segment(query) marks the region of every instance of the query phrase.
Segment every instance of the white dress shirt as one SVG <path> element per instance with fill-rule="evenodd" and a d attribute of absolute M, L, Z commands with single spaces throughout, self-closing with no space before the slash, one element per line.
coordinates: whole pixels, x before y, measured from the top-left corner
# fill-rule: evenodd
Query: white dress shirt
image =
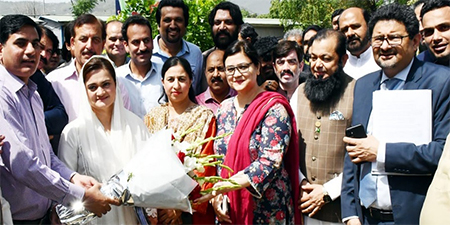
<path fill-rule="evenodd" d="M 353 55 L 349 52 L 347 50 L 348 59 L 344 67 L 344 72 L 356 80 L 363 76 L 381 69 L 376 63 L 373 56 L 372 47 L 369 47 L 369 48 L 358 57 L 357 57 Z"/>
<path fill-rule="evenodd" d="M 376 162 L 372 162 L 371 175 L 376 177 L 377 191 L 377 200 L 370 206 L 378 209 L 391 210 L 392 208 L 390 193 L 388 178 L 385 169 L 386 142 L 382 140 L 378 140 L 379 144 Z M 403 90 L 404 85 L 414 60 L 411 60 L 408 66 L 396 75 L 395 78 L 402 80 L 402 81 L 396 90 Z M 372 113 L 369 119 L 367 131 L 368 134 L 372 134 L 373 126 Z M 388 90 L 382 85 L 385 80 L 389 79 L 383 71 L 382 77 L 380 83 L 380 90 L 384 91 Z"/>

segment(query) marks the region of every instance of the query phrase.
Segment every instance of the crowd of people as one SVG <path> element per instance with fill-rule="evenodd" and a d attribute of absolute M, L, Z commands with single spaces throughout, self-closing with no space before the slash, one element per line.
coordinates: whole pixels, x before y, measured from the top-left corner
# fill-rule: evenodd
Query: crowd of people
<path fill-rule="evenodd" d="M 207 17 L 215 47 L 202 52 L 198 46 L 185 40 L 189 19 L 189 10 L 183 0 L 161 0 L 156 10 L 157 34 L 155 38 L 149 20 L 139 15 L 132 15 L 124 21 L 103 22 L 91 14 L 82 14 L 69 23 L 65 29 L 63 50 L 58 49 L 58 40 L 51 30 L 24 15 L 5 15 L 0 20 L 0 204 L 0 224 L 59 224 L 54 208 L 57 203 L 68 206 L 81 201 L 84 208 L 100 217 L 91 224 L 305 224 L 309 225 L 362 224 L 449 224 L 450 220 L 444 214 L 450 210 L 448 185 L 450 170 L 448 165 L 450 128 L 450 0 L 418 0 L 411 6 L 392 3 L 383 5 L 373 13 L 358 7 L 336 10 L 331 17 L 332 28 L 322 28 L 313 24 L 304 29 L 288 30 L 283 37 L 260 36 L 250 24 L 244 23 L 240 9 L 236 4 L 226 1 L 217 4 Z M 220 176 L 224 179 L 214 183 L 204 183 L 198 188 L 212 191 L 191 201 L 195 211 L 191 214 L 175 209 L 145 209 L 120 205 L 120 200 L 106 196 L 100 190 L 101 184 L 124 167 L 154 133 L 167 128 L 172 129 L 175 134 L 189 133 L 181 138 L 192 143 L 209 139 L 194 152 L 203 155 L 221 154 L 223 165 L 233 171 L 211 166 L 202 171 L 195 171 L 196 176 Z M 376 93 L 385 93 L 394 98 L 404 91 L 428 90 L 431 94 L 430 105 L 419 105 L 431 111 L 424 119 L 431 123 L 427 142 L 419 144 L 411 142 L 416 137 L 391 141 L 377 131 L 387 123 L 380 120 L 378 106 L 373 98 Z M 348 133 L 350 127 L 363 127 L 362 136 L 353 136 Z M 387 111 L 387 115 L 397 114 L 399 105 Z M 207 138 L 231 134 L 215 141 Z M 421 116 L 412 111 L 408 117 Z"/>

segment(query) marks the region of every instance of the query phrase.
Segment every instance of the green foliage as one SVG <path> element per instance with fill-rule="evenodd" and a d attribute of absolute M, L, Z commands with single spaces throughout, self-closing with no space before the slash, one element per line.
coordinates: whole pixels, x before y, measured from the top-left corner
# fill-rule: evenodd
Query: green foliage
<path fill-rule="evenodd" d="M 358 7 L 363 8 L 371 12 L 373 12 L 382 5 L 394 2 L 402 4 L 410 4 L 416 0 L 323 0 L 319 1 L 313 0 L 272 0 L 269 15 L 270 18 L 277 18 L 281 19 L 282 23 L 286 30 L 296 27 L 303 29 L 310 25 L 315 24 L 327 28 L 331 28 L 331 15 L 334 10 L 341 8 L 345 9 L 351 7 Z"/>
<path fill-rule="evenodd" d="M 126 0 L 125 3 L 125 7 L 123 7 L 121 11 L 118 15 L 110 17 L 108 20 L 118 20 L 123 22 L 129 17 L 133 15 L 138 15 L 138 14 L 144 17 L 148 20 L 149 20 L 152 28 L 152 34 L 154 38 L 158 33 L 157 24 L 155 18 L 156 11 L 159 3 L 154 0 L 144 0 L 146 1 L 138 0 Z"/>
<path fill-rule="evenodd" d="M 78 16 L 86 13 L 90 13 L 95 7 L 98 3 L 98 0 L 78 0 L 74 3 L 75 2 L 71 1 L 72 5 L 72 14 L 75 16 L 73 17 L 78 17 Z M 106 0 L 99 0 L 104 2 Z"/>
<path fill-rule="evenodd" d="M 198 45 L 202 51 L 204 51 L 214 46 L 214 44 L 211 35 L 211 29 L 208 20 L 209 14 L 216 5 L 225 0 L 185 0 L 186 5 L 189 7 L 189 24 L 187 28 L 187 32 L 184 38 L 188 41 Z M 159 2 L 152 0 L 126 0 L 125 5 L 119 15 L 111 17 L 107 20 L 111 20 L 115 19 L 121 21 L 125 21 L 130 16 L 136 14 L 140 14 L 149 20 L 152 26 L 153 36 L 154 38 L 158 33 L 157 24 L 155 18 L 156 10 Z"/>
<path fill-rule="evenodd" d="M 199 46 L 202 51 L 208 50 L 214 46 L 211 34 L 211 28 L 208 22 L 208 16 L 215 6 L 225 0 L 185 0 L 185 2 L 189 8 L 189 24 L 187 29 L 187 33 L 185 39 Z"/>

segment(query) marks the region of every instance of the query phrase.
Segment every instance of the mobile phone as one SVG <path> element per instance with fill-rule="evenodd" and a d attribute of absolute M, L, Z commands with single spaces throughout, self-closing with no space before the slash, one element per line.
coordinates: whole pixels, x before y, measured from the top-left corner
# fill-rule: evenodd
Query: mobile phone
<path fill-rule="evenodd" d="M 350 127 L 346 129 L 346 135 L 347 137 L 356 138 L 365 138 L 367 137 L 366 132 L 363 125 L 361 124 L 357 124 L 357 125 Z"/>

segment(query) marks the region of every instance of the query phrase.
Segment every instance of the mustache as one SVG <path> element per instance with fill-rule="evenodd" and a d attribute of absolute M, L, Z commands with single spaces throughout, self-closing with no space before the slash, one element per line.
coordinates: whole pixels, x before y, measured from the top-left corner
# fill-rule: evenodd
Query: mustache
<path fill-rule="evenodd" d="M 41 61 L 45 64 L 49 63 L 48 62 L 48 60 L 46 58 L 42 57 L 41 56 Z"/>
<path fill-rule="evenodd" d="M 281 72 L 281 76 L 282 76 L 286 74 L 291 74 L 289 75 L 294 76 L 293 72 L 289 70 L 285 70 L 287 71 L 283 71 Z"/>
<path fill-rule="evenodd" d="M 347 39 L 347 43 L 349 43 L 355 40 L 361 41 L 361 40 L 358 36 L 354 35 L 355 36 L 350 37 Z"/>
<path fill-rule="evenodd" d="M 218 36 L 220 35 L 223 34 L 231 38 L 231 34 L 226 30 L 221 30 L 215 35 Z"/>
<path fill-rule="evenodd" d="M 83 54 L 89 54 L 96 55 L 97 53 L 91 50 L 86 50 L 81 53 Z"/>
<path fill-rule="evenodd" d="M 177 27 L 175 28 L 168 28 L 167 27 L 166 32 L 172 31 L 176 31 L 178 32 L 181 30 Z"/>
<path fill-rule="evenodd" d="M 212 83 L 217 82 L 223 82 L 223 79 L 219 76 L 217 77 L 212 77 L 211 80 Z"/>
<path fill-rule="evenodd" d="M 151 52 L 147 49 L 147 50 L 137 52 L 137 55 L 147 54 Z"/>
<path fill-rule="evenodd" d="M 380 49 L 380 53 L 383 54 L 396 54 L 396 50 L 393 48 L 389 48 L 391 49 L 385 50 Z"/>

